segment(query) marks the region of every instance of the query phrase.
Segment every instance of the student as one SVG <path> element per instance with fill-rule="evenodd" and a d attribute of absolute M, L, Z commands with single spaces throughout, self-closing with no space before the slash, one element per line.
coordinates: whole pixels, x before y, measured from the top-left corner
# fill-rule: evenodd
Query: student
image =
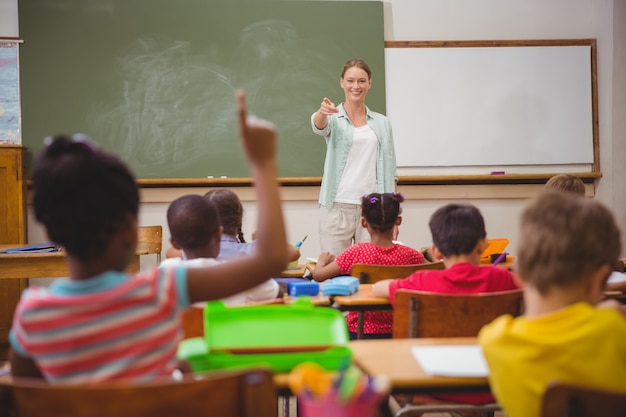
<path fill-rule="evenodd" d="M 170 205 L 167 212 L 167 220 L 171 235 L 171 241 L 174 247 L 182 252 L 184 256 L 164 260 L 161 264 L 161 268 L 182 265 L 189 267 L 198 267 L 214 265 L 220 262 L 214 258 L 221 252 L 220 245 L 222 236 L 218 211 L 212 201 L 198 195 L 185 195 L 173 201 Z M 249 302 L 258 302 L 272 300 L 282 295 L 277 282 L 270 279 L 255 287 L 222 300 L 228 306 L 244 305 Z"/>
<path fill-rule="evenodd" d="M 565 193 L 548 192 L 541 195 L 523 210 L 521 221 L 520 248 L 517 259 L 517 273 L 523 283 L 525 314 L 517 318 L 502 316 L 483 328 L 479 335 L 479 341 L 490 369 L 490 384 L 495 395 L 509 417 L 536 416 L 540 414 L 542 397 L 547 385 L 555 381 L 626 392 L 626 319 L 617 308 L 597 308 L 602 289 L 620 252 L 620 233 L 612 213 L 598 202 Z"/>
<path fill-rule="evenodd" d="M 227 188 L 212 189 L 203 196 L 214 204 L 217 209 L 222 228 L 222 232 L 219 253 L 216 260 L 228 260 L 243 254 L 248 254 L 255 250 L 256 246 L 256 241 L 250 242 L 246 242 L 242 229 L 243 217 L 243 206 L 237 194 Z M 300 250 L 293 245 L 287 245 L 287 262 L 296 261 L 301 257 Z M 182 257 L 182 251 L 174 247 L 169 249 L 166 253 L 166 258 L 171 258 Z"/>
<path fill-rule="evenodd" d="M 9 355 L 13 377 L 41 377 L 52 383 L 89 383 L 113 380 L 146 381 L 169 375 L 175 369 L 177 345 L 182 336 L 180 313 L 193 302 L 220 299 L 260 284 L 284 268 L 286 240 L 277 182 L 276 131 L 270 123 L 246 116 L 245 95 L 238 91 L 239 126 L 243 146 L 249 162 L 258 197 L 258 251 L 236 262 L 222 263 L 202 268 L 173 268 L 157 269 L 132 277 L 124 272 L 136 250 L 139 195 L 134 176 L 119 159 L 83 139 L 57 137 L 41 152 L 35 164 L 32 179 L 34 212 L 37 219 L 44 224 L 50 239 L 63 247 L 67 254 L 70 280 L 57 280 L 48 288 L 30 288 L 25 290 L 15 312 L 13 325 L 9 336 L 12 348 Z"/>
<path fill-rule="evenodd" d="M 429 222 L 433 243 L 430 250 L 436 260 L 443 259 L 445 270 L 427 270 L 417 271 L 405 279 L 382 280 L 373 285 L 373 291 L 376 296 L 389 297 L 393 305 L 396 290 L 404 289 L 450 294 L 470 294 L 511 290 L 519 288 L 511 272 L 504 268 L 489 265 L 480 266 L 480 257 L 488 243 L 484 220 L 479 210 L 472 205 L 448 204 L 435 211 Z M 475 393 L 477 394 L 436 394 L 435 399 L 473 404 L 482 404 L 494 401 L 491 394 Z M 425 402 L 432 402 L 429 397 Z"/>
<path fill-rule="evenodd" d="M 413 248 L 392 242 L 394 230 L 394 225 L 398 225 L 402 222 L 400 204 L 404 199 L 401 194 L 389 193 L 373 193 L 361 198 L 361 226 L 371 235 L 371 242 L 363 242 L 355 244 L 349 247 L 336 257 L 327 252 L 320 254 L 312 277 L 317 281 L 322 281 L 336 276 L 349 274 L 354 264 L 396 265 L 419 264 L 424 261 L 421 253 Z M 392 312 L 365 312 L 364 330 L 365 338 L 390 338 L 392 331 Z M 347 317 L 348 326 L 351 339 L 356 339 L 358 324 L 358 313 L 350 312 Z"/>
<path fill-rule="evenodd" d="M 585 186 L 582 180 L 578 177 L 573 175 L 567 174 L 559 174 L 550 178 L 545 185 L 544 190 L 547 191 L 559 191 L 568 192 L 584 197 L 585 195 Z"/>
<path fill-rule="evenodd" d="M 312 131 L 326 139 L 327 148 L 319 200 L 320 208 L 319 230 L 321 251 L 337 255 L 353 243 L 368 241 L 369 237 L 360 226 L 360 197 L 373 192 L 385 193 L 394 192 L 397 178 L 395 153 L 391 125 L 388 119 L 382 114 L 371 111 L 365 104 L 365 98 L 372 84 L 370 67 L 361 59 L 349 59 L 341 71 L 340 84 L 345 96 L 345 101 L 337 106 L 327 98 L 323 99 L 319 108 L 311 117 Z"/>
<path fill-rule="evenodd" d="M 436 260 L 443 259 L 445 270 L 427 270 L 417 271 L 408 277 L 402 279 L 384 280 L 378 282 L 372 287 L 376 296 L 389 297 L 393 304 L 395 292 L 400 289 L 418 290 L 442 293 L 451 293 L 468 294 L 511 290 L 518 288 L 511 272 L 502 267 L 480 266 L 480 257 L 488 243 L 486 236 L 484 220 L 479 210 L 471 205 L 449 204 L 438 209 L 431 217 L 429 223 L 433 244 L 429 250 Z"/>

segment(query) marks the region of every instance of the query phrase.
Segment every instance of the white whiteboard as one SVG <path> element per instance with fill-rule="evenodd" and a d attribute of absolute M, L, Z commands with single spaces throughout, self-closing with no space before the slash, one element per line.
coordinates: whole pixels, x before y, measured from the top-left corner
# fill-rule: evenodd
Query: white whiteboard
<path fill-rule="evenodd" d="M 386 93 L 387 115 L 392 123 L 398 167 L 522 166 L 527 165 L 594 164 L 591 57 L 591 45 L 567 46 L 432 47 L 385 48 Z"/>

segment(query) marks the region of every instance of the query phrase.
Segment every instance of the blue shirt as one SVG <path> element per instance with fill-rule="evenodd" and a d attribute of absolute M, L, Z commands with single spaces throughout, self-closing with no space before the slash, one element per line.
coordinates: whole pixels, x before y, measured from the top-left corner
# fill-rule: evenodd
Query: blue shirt
<path fill-rule="evenodd" d="M 236 237 L 226 234 L 222 234 L 220 245 L 220 250 L 218 255 L 216 259 L 221 261 L 226 260 L 232 259 L 234 257 L 245 254 L 250 254 L 255 250 L 256 246 L 255 242 L 245 243 L 240 243 Z"/>
<path fill-rule="evenodd" d="M 311 123 L 313 132 L 325 138 L 327 147 L 319 199 L 319 204 L 328 208 L 332 208 L 354 136 L 354 126 L 348 117 L 342 103 L 337 107 L 339 111 L 336 115 L 329 116 L 327 126 L 320 130 L 314 124 L 315 112 L 311 117 Z M 395 181 L 397 177 L 395 152 L 391 125 L 387 117 L 366 107 L 366 123 L 376 134 L 378 141 L 377 162 L 376 166 L 377 190 L 380 193 L 394 192 Z"/>

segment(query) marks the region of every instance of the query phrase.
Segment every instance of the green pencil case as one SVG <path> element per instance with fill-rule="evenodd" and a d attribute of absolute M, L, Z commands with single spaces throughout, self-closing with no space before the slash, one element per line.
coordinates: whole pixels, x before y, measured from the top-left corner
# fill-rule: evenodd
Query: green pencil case
<path fill-rule="evenodd" d="M 336 310 L 326 307 L 315 307 L 309 297 L 301 297 L 292 304 L 252 306 L 227 308 L 221 301 L 208 302 L 204 314 L 204 324 L 205 336 L 183 340 L 179 345 L 177 357 L 189 362 L 194 373 L 217 369 L 263 365 L 269 367 L 279 373 L 288 372 L 299 363 L 312 360 L 328 370 L 335 370 L 351 361 L 352 353 L 348 345 L 349 337 L 346 323 L 342 314 Z"/>

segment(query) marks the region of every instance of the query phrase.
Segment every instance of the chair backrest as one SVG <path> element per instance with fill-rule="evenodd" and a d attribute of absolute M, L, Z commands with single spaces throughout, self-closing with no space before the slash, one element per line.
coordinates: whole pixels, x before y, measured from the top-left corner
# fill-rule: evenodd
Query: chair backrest
<path fill-rule="evenodd" d="M 404 278 L 410 275 L 417 270 L 431 270 L 444 269 L 445 267 L 442 261 L 432 263 L 401 265 L 379 265 L 357 264 L 353 265 L 351 272 L 351 276 L 358 277 L 361 284 L 371 284 L 386 279 Z"/>
<path fill-rule="evenodd" d="M 541 417 L 593 417 L 597 416 L 608 417 L 621 417 L 626 416 L 626 392 L 618 392 L 588 387 L 558 383 L 552 383 L 547 388 L 544 394 L 542 404 Z"/>
<path fill-rule="evenodd" d="M 270 370 L 260 368 L 236 371 L 222 371 L 208 374 L 200 379 L 189 378 L 179 382 L 171 381 L 140 384 L 111 383 L 79 385 L 49 385 L 39 381 L 16 380 L 12 383 L 8 382 L 0 383 L 0 415 L 20 417 L 103 417 L 122 416 L 145 417 L 170 417 L 175 416 L 198 417 L 276 417 L 278 412 L 276 390 Z"/>
<path fill-rule="evenodd" d="M 157 260 L 157 266 L 161 261 L 162 244 L 163 238 L 162 226 L 158 225 L 159 226 L 142 226 L 138 227 L 138 243 L 143 244 L 147 250 L 149 254 L 156 254 Z"/>
<path fill-rule="evenodd" d="M 401 290 L 396 292 L 394 301 L 393 338 L 434 337 L 475 337 L 483 326 L 502 314 L 509 314 L 516 316 L 521 314 L 523 301 L 521 288 L 517 290 L 466 295 L 452 294 L 441 294 L 417 291 Z"/>

